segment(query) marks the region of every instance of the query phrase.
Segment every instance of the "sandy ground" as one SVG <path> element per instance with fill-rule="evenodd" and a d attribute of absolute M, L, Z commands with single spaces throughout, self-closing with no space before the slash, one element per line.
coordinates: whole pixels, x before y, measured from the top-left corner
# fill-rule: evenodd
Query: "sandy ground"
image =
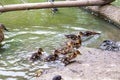
<path fill-rule="evenodd" d="M 42 75 L 41 76 L 36 78 L 37 77 L 30 79 L 33 80 L 52 80 L 52 78 L 56 75 L 61 75 L 63 79 L 64 80 L 120 80 L 120 52 L 103 51 L 103 50 L 91 48 L 81 47 L 80 50 L 80 52 L 83 54 L 81 55 L 76 58 L 77 62 L 71 64 L 66 66 L 67 67 L 58 67 L 54 68 L 44 71 Z"/>

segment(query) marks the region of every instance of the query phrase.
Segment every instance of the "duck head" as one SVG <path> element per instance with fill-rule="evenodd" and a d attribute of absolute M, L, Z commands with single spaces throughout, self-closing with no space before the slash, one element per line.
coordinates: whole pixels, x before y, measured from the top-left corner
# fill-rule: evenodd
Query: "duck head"
<path fill-rule="evenodd" d="M 74 46 L 74 42 L 73 41 L 69 41 L 68 43 L 67 41 L 67 46 L 71 48 L 72 47 Z"/>
<path fill-rule="evenodd" d="M 38 50 L 38 54 L 42 54 L 43 50 L 44 49 L 40 48 Z"/>
<path fill-rule="evenodd" d="M 78 37 L 79 37 L 83 36 L 83 32 L 79 31 L 81 32 L 78 32 Z"/>
<path fill-rule="evenodd" d="M 59 50 L 55 49 L 54 51 L 54 55 L 57 55 L 61 52 Z"/>
<path fill-rule="evenodd" d="M 8 31 L 8 29 L 2 24 L 0 24 L 0 30 L 3 30 Z"/>

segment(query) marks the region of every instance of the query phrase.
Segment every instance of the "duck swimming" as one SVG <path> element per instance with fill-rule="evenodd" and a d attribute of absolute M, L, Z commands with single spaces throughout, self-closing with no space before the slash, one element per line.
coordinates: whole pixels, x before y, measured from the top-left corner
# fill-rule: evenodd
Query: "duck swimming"
<path fill-rule="evenodd" d="M 30 60 L 34 61 L 33 62 L 41 59 L 42 54 L 43 50 L 42 48 L 39 48 L 37 52 L 33 53 L 31 57 L 30 56 Z"/>
<path fill-rule="evenodd" d="M 56 54 L 52 54 L 48 56 L 43 60 L 47 62 L 58 60 L 56 59 L 58 59 L 58 55 Z"/>
<path fill-rule="evenodd" d="M 2 24 L 0 24 L 0 44 L 4 39 L 4 35 L 3 30 L 9 31 L 7 30 L 9 29 L 5 29 L 7 28 Z"/>
<path fill-rule="evenodd" d="M 53 54 L 47 56 L 44 60 L 44 61 L 48 62 L 58 60 L 59 56 L 58 56 L 60 52 L 58 50 L 54 50 Z"/>
<path fill-rule="evenodd" d="M 69 34 L 64 36 L 66 37 L 66 38 L 74 40 L 81 39 L 81 35 L 79 34 L 77 35 L 73 34 Z"/>
<path fill-rule="evenodd" d="M 98 34 L 99 35 L 101 33 L 90 31 L 88 31 L 82 32 L 80 30 L 79 35 L 88 37 L 89 36 Z"/>
<path fill-rule="evenodd" d="M 65 55 L 72 52 L 73 50 L 74 43 L 71 41 L 69 42 L 67 42 L 65 46 L 58 49 L 56 49 L 60 52 L 58 53 Z"/>

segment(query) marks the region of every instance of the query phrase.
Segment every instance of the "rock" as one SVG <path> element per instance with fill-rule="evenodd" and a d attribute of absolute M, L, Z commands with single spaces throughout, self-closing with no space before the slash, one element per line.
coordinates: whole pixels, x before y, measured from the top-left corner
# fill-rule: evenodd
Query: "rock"
<path fill-rule="evenodd" d="M 120 42 L 116 42 L 111 40 L 104 40 L 100 46 L 100 49 L 104 50 L 113 51 L 120 51 Z"/>

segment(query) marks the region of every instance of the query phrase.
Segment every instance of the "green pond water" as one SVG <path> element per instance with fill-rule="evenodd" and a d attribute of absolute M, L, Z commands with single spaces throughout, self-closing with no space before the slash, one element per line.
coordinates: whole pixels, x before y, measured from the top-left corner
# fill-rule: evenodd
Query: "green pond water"
<path fill-rule="evenodd" d="M 2 43 L 2 45 L 0 48 L 0 80 L 28 80 L 34 76 L 35 71 L 41 68 L 45 69 L 49 66 L 55 66 L 45 63 L 39 61 L 35 63 L 29 62 L 29 58 L 32 54 L 32 52 L 36 52 L 39 47 L 42 47 L 47 53 L 51 53 L 55 48 L 57 48 L 63 44 L 64 44 L 65 40 L 64 34 L 76 33 L 83 30 L 89 30 L 94 31 L 101 32 L 101 36 L 96 36 L 89 40 L 82 43 L 82 46 L 94 47 L 98 47 L 103 40 L 107 39 L 111 39 L 116 41 L 120 41 L 120 29 L 117 28 L 113 25 L 108 23 L 102 19 L 96 17 L 85 11 L 75 7 L 71 8 L 59 8 L 59 12 L 57 14 L 53 14 L 51 13 L 51 9 L 44 9 L 32 10 L 18 11 L 2 13 L 0 15 L 0 23 L 3 23 L 9 30 L 9 32 L 4 32 L 5 34 L 5 39 Z M 22 3 L 21 0 L 0 0 L 0 3 L 5 4 L 9 4 Z M 37 2 L 44 1 L 46 0 L 23 0 L 26 2 Z M 112 4 L 119 6 L 120 6 L 120 0 L 115 0 L 117 1 Z"/>

